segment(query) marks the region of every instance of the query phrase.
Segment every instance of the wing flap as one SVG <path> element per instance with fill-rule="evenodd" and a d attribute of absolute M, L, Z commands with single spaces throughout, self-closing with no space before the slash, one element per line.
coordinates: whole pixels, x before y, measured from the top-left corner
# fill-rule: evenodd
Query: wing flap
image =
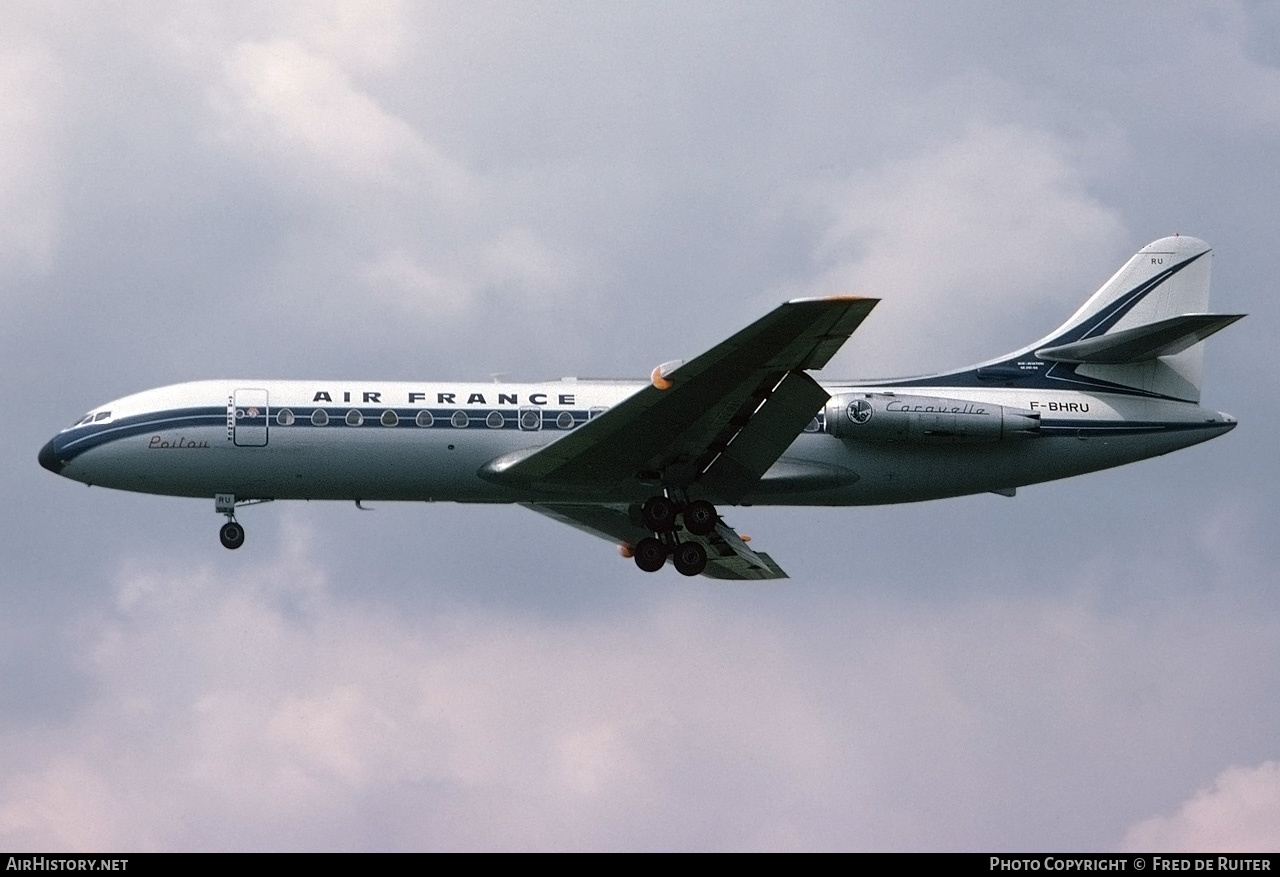
<path fill-rule="evenodd" d="M 700 480 L 703 489 L 725 502 L 736 503 L 754 487 L 831 396 L 812 378 L 803 372 L 789 372 L 772 392 L 769 400 L 729 442 L 722 453 L 710 464 Z"/>
<path fill-rule="evenodd" d="M 754 552 L 736 532 L 721 521 L 717 525 L 713 533 L 705 537 L 686 537 L 702 541 L 708 552 L 708 568 L 703 574 L 713 578 L 740 580 L 761 580 L 787 578 L 787 574 L 766 554 Z"/>
<path fill-rule="evenodd" d="M 620 504 L 605 505 L 562 503 L 524 503 L 526 508 L 587 533 L 614 543 L 631 546 L 651 534 L 636 522 L 636 507 Z M 712 533 L 704 537 L 682 534 L 683 539 L 701 542 L 707 550 L 708 563 L 703 575 L 720 580 L 765 580 L 787 578 L 787 574 L 766 554 L 754 552 L 732 528 L 720 521 Z"/>

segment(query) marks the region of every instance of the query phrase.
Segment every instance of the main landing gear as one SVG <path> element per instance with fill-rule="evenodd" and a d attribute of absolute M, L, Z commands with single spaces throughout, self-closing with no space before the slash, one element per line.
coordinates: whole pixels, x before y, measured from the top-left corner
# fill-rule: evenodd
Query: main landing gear
<path fill-rule="evenodd" d="M 654 572 L 661 568 L 669 555 L 678 572 L 687 576 L 696 576 L 705 570 L 708 560 L 706 550 L 701 541 L 679 541 L 676 533 L 678 521 L 682 522 L 686 531 L 695 536 L 705 536 L 713 532 L 719 519 L 714 505 L 704 500 L 697 500 L 680 505 L 675 499 L 665 496 L 653 496 L 642 505 L 641 516 L 645 526 L 656 534 L 641 540 L 631 549 L 637 567 L 646 572 Z"/>

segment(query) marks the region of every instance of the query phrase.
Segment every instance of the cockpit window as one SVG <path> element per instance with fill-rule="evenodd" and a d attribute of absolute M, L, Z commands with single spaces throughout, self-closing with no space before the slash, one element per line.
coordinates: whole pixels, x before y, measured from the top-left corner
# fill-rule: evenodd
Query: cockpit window
<path fill-rule="evenodd" d="M 93 422 L 101 422 L 110 419 L 111 415 L 111 411 L 105 411 L 99 412 L 93 417 Z"/>
<path fill-rule="evenodd" d="M 92 422 L 94 415 L 91 413 L 85 415 L 76 422 L 72 427 L 77 427 Z"/>

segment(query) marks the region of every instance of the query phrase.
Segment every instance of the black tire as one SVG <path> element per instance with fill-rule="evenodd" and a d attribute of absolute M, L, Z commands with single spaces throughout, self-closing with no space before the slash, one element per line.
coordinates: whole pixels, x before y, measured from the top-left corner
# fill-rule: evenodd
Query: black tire
<path fill-rule="evenodd" d="M 695 576 L 701 574 L 707 566 L 707 555 L 703 546 L 696 542 L 684 542 L 676 547 L 673 556 L 673 562 L 678 572 L 686 576 Z"/>
<path fill-rule="evenodd" d="M 646 572 L 654 572 L 658 570 L 664 565 L 668 551 L 666 546 L 656 538 L 646 537 L 638 542 L 633 549 L 633 557 L 637 567 Z"/>
<path fill-rule="evenodd" d="M 704 536 L 713 532 L 718 521 L 718 515 L 714 505 L 704 500 L 697 500 L 690 503 L 685 509 L 682 516 L 686 530 L 695 535 Z"/>
<path fill-rule="evenodd" d="M 219 534 L 220 541 L 225 548 L 233 550 L 239 548 L 244 543 L 245 535 L 244 528 L 236 522 L 232 521 L 225 524 L 221 527 Z"/>
<path fill-rule="evenodd" d="M 642 505 L 641 513 L 645 526 L 654 532 L 663 533 L 672 531 L 676 524 L 677 510 L 674 502 L 663 496 L 653 496 Z"/>

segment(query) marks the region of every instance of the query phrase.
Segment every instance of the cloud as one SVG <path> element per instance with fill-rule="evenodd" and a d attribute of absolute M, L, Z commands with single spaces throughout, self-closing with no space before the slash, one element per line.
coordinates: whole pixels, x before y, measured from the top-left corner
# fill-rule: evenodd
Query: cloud
<path fill-rule="evenodd" d="M 1063 320 L 1095 289 L 1062 290 L 1058 277 L 1088 275 L 1081 267 L 1100 265 L 1099 254 L 1111 254 L 1126 236 L 1118 214 L 1087 191 L 1087 174 L 1073 161 L 1071 145 L 1049 133 L 1022 125 L 974 122 L 958 137 L 856 175 L 824 196 L 831 218 L 816 254 L 822 274 L 808 286 L 826 292 L 845 291 L 882 297 L 874 331 L 861 332 L 849 349 L 862 377 L 963 365 L 1008 351 L 982 347 L 1003 335 L 1008 346 L 1033 341 L 1024 322 L 1047 303 L 1060 307 Z"/>
<path fill-rule="evenodd" d="M 1272 853 L 1280 847 L 1280 762 L 1268 761 L 1251 768 L 1232 766 L 1218 775 L 1210 788 L 1201 789 L 1172 815 L 1154 817 L 1139 823 L 1127 831 L 1120 847 L 1124 852 L 1211 852 Z"/>
<path fill-rule="evenodd" d="M 237 45 L 226 58 L 222 85 L 212 96 L 223 123 L 222 138 L 231 148 L 251 159 L 270 159 L 275 176 L 298 179 L 303 185 L 345 190 L 352 185 L 425 194 L 457 211 L 474 200 L 476 183 L 464 169 L 445 156 L 403 120 L 386 111 L 368 92 L 358 89 L 339 66 L 293 41 L 281 39 L 264 42 L 247 42 Z"/>
<path fill-rule="evenodd" d="M 355 516 L 334 506 L 270 507 L 241 553 L 216 547 L 207 505 L 60 485 L 34 463 L 34 450 L 83 406 L 168 379 L 238 373 L 347 375 L 619 372 L 706 348 L 786 295 L 862 292 L 886 299 L 829 373 L 870 375 L 963 364 L 1017 346 L 1061 321 L 1140 244 L 1181 227 L 1219 245 L 1223 309 L 1255 312 L 1213 356 L 1268 350 L 1274 201 L 1275 13 L 1170 13 L 1157 27 L 1142 9 L 1071 18 L 1037 7 L 902 15 L 896 6 L 813 6 L 801 16 L 710 8 L 693 16 L 658 6 L 539 10 L 344 1 L 287 5 L 117 6 L 95 17 L 18 3 L 0 47 L 0 245 L 9 319 L 9 462 L 0 756 L 0 844 L 20 848 L 253 849 L 998 849 L 1099 848 L 1227 766 L 1275 759 L 1277 647 L 1272 445 L 1274 368 L 1224 365 L 1214 398 L 1241 414 L 1241 429 L 1206 448 L 1006 499 L 977 498 L 903 508 L 735 512 L 796 577 L 782 587 L 742 588 L 635 573 L 590 539 L 512 510 L 436 508 Z M 1210 804 L 1268 789 L 1265 770 L 1240 768 L 1201 795 Z M 322 539 L 288 523 L 303 518 L 333 526 Z"/>
<path fill-rule="evenodd" d="M 1045 798 L 1072 811 L 1112 797 L 1120 811 L 1141 786 L 1133 751 L 1165 752 L 1214 729 L 1178 724 L 1178 704 L 1204 695 L 1236 657 L 1213 651 L 1225 624 L 1241 653 L 1255 654 L 1275 640 L 1269 616 L 1246 628 L 1223 614 L 1176 609 L 1142 621 L 1110 616 L 1082 594 L 906 605 L 878 598 L 886 583 L 863 581 L 860 594 L 827 602 L 823 619 L 740 605 L 742 591 L 654 589 L 648 604 L 565 617 L 455 603 L 426 615 L 373 596 L 358 578 L 335 581 L 318 540 L 290 515 L 276 556 L 248 558 L 253 574 L 160 560 L 133 561 L 113 578 L 111 608 L 74 617 L 64 629 L 92 692 L 65 718 L 6 731 L 0 761 L 0 842 L 12 848 L 255 849 L 952 849 L 1049 843 L 1042 810 L 1025 804 Z M 1113 810 L 1094 807 L 1092 822 L 1105 825 Z M 428 570 L 411 587 L 435 588 Z M 989 803 L 979 810 L 961 806 L 976 796 Z"/>
<path fill-rule="evenodd" d="M 527 229 L 512 227 L 498 232 L 492 239 L 454 253 L 449 265 L 434 269 L 406 248 L 390 248 L 365 264 L 354 277 L 366 291 L 368 299 L 425 323 L 455 319 L 464 314 L 467 307 L 489 293 L 497 294 L 516 311 L 546 311 L 555 307 L 576 278 L 577 270 L 572 261 L 554 250 Z"/>
<path fill-rule="evenodd" d="M 713 697 L 714 679 L 738 656 L 746 659 L 761 645 L 759 631 L 743 630 L 740 638 L 682 606 L 667 606 L 618 630 L 608 621 L 561 627 L 462 610 L 433 619 L 405 619 L 389 608 L 343 604 L 311 557 L 317 547 L 310 536 L 295 530 L 285 551 L 253 577 L 232 582 L 210 570 L 183 572 L 146 563 L 123 573 L 116 586 L 116 608 L 109 616 L 79 619 L 85 669 L 102 687 L 73 727 L 8 743 L 32 759 L 26 769 L 10 763 L 0 799 L 0 834 L 10 846 L 56 848 L 360 847 L 425 848 L 467 847 L 550 848 L 603 843 L 611 831 L 642 842 L 626 828 L 626 814 L 656 807 L 682 780 L 668 772 L 714 739 L 721 759 L 784 775 L 797 768 L 817 778 L 822 751 L 802 700 L 781 697 L 786 667 L 762 668 Z M 413 826 L 403 832 L 354 822 L 334 835 L 331 822 L 374 806 L 375 799 L 412 808 Z M 677 656 L 687 643 L 709 640 L 728 648 L 702 667 L 681 667 Z M 748 704 L 767 697 L 783 711 L 768 717 L 751 716 Z"/>
<path fill-rule="evenodd" d="M 0 105 L 0 212 L 0 263 L 8 280 L 14 277 L 40 277 L 53 265 L 61 223 L 61 184 L 64 169 L 59 158 L 59 112 L 64 84 L 61 66 L 53 53 L 33 39 L 0 45 L 0 91 L 6 98 Z"/>
<path fill-rule="evenodd" d="M 308 299 L 325 302 L 326 314 L 348 312 L 354 290 L 360 290 L 362 307 L 373 305 L 423 326 L 460 319 L 494 299 L 522 313 L 545 311 L 572 286 L 578 272 L 568 243 L 548 239 L 519 220 L 520 205 L 508 203 L 493 184 L 435 145 L 422 128 L 391 111 L 347 69 L 354 63 L 329 40 L 302 41 L 279 38 L 241 41 L 226 51 L 219 80 L 208 91 L 222 147 L 258 170 L 286 201 L 298 201 L 309 215 L 293 237 L 294 249 L 269 285 L 306 290 Z"/>

